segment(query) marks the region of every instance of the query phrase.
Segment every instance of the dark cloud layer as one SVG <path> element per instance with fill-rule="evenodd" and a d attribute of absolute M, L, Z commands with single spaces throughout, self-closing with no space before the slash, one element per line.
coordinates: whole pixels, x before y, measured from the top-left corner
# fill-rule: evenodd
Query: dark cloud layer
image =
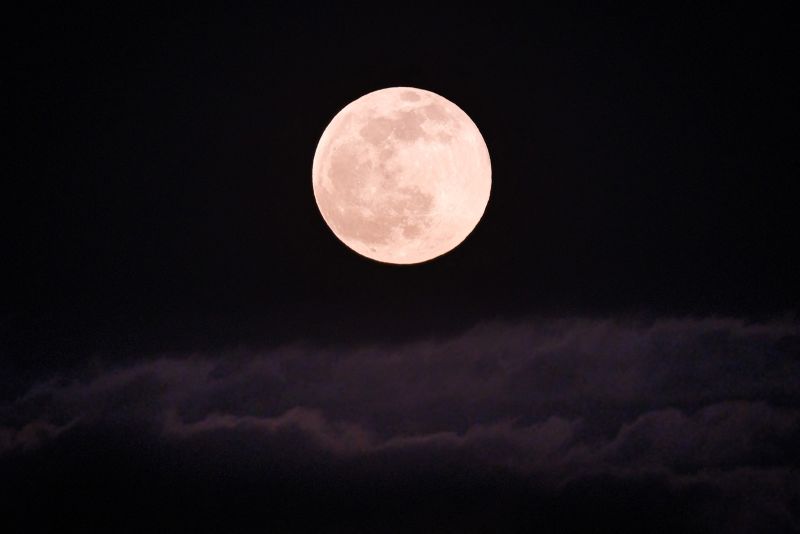
<path fill-rule="evenodd" d="M 375 531 L 456 532 L 624 530 L 720 532 L 791 532 L 800 530 L 800 446 L 800 329 L 793 321 L 750 324 L 732 319 L 689 319 L 636 322 L 571 319 L 484 323 L 456 336 L 391 346 L 315 347 L 300 343 L 264 352 L 241 349 L 226 353 L 165 355 L 121 367 L 98 366 L 40 382 L 16 400 L 0 407 L 0 468 L 13 518 L 33 527 L 70 524 L 90 530 L 134 530 L 159 525 L 171 532 L 184 529 L 296 531 Z M 47 503 L 56 513 L 45 517 L 36 511 Z"/>

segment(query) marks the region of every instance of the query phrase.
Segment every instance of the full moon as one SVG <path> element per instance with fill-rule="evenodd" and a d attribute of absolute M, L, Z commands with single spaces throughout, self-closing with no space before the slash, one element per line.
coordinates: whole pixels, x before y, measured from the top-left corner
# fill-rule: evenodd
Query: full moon
<path fill-rule="evenodd" d="M 396 264 L 415 264 L 435 258 L 455 248 L 472 232 L 484 213 L 491 190 L 491 165 L 487 147 L 476 125 L 456 104 L 433 92 L 411 87 L 392 87 L 368 93 L 347 105 L 334 117 L 321 136 L 313 160 L 312 176 L 315 199 L 324 220 L 338 238 L 355 252 L 377 261 Z"/>

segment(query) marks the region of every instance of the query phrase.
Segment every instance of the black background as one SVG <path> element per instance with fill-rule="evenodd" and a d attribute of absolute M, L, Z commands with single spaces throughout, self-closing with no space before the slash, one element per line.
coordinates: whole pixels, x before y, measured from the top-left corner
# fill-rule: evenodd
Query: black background
<path fill-rule="evenodd" d="M 790 82 L 796 69 L 798 23 L 789 13 L 762 9 L 601 10 L 549 12 L 497 6 L 309 5 L 207 9 L 84 7 L 41 8 L 9 17 L 3 120 L 11 138 L 3 198 L 5 288 L 0 319 L 2 398 L 13 399 L 37 379 L 93 362 L 125 362 L 145 354 L 239 346 L 265 347 L 296 340 L 327 344 L 386 342 L 455 332 L 481 321 L 536 316 L 645 317 L 731 315 L 754 320 L 796 314 L 800 285 L 794 254 L 798 246 L 797 88 Z M 320 217 L 311 188 L 311 162 L 321 132 L 344 105 L 370 91 L 392 86 L 415 86 L 439 93 L 469 113 L 485 138 L 492 161 L 492 195 L 482 221 L 464 243 L 445 256 L 418 266 L 393 266 L 362 258 L 338 241 Z"/>
<path fill-rule="evenodd" d="M 17 299 L 6 300 L 4 315 L 14 326 L 4 337 L 18 350 L 84 348 L 222 342 L 249 336 L 309 336 L 339 330 L 387 335 L 434 321 L 549 312 L 781 313 L 795 309 L 800 285 L 790 256 L 797 245 L 796 170 L 791 20 L 760 11 L 720 10 L 686 13 L 553 13 L 431 7 L 418 16 L 407 9 L 325 8 L 212 10 L 76 9 L 46 10 L 17 19 L 20 32 L 13 43 L 10 118 L 14 150 L 12 180 L 23 187 L 10 193 L 8 260 L 15 272 L 6 279 Z M 311 190 L 310 165 L 320 133 L 342 106 L 367 92 L 392 85 L 419 86 L 442 94 L 467 111 L 482 131 L 493 159 L 493 193 L 483 221 L 463 245 L 439 260 L 414 267 L 393 267 L 364 260 L 337 242 L 318 213 Z"/>

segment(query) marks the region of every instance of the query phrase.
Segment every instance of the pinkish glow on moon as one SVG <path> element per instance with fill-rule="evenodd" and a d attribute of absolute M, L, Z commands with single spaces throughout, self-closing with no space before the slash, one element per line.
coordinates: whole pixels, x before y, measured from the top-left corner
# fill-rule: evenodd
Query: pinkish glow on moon
<path fill-rule="evenodd" d="M 433 92 L 409 87 L 393 87 L 372 92 L 348 104 L 335 116 L 322 135 L 315 153 L 312 172 L 314 195 L 322 216 L 335 235 L 346 245 L 361 255 L 386 263 L 409 264 L 424 262 L 452 250 L 470 234 L 481 218 L 488 202 L 491 186 L 491 166 L 487 147 L 476 125 L 458 106 Z"/>

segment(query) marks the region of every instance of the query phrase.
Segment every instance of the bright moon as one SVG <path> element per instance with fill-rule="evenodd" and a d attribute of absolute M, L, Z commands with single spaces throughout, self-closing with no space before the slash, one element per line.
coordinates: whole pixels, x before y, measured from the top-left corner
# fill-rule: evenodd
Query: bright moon
<path fill-rule="evenodd" d="M 381 262 L 404 264 L 424 262 L 452 250 L 470 234 L 481 218 L 488 202 L 491 186 L 491 168 L 488 150 L 479 130 L 466 113 L 453 103 L 430 91 L 407 87 L 393 87 L 372 92 L 348 104 L 335 116 L 322 135 L 315 153 L 312 173 L 314 194 L 323 218 L 336 236 L 357 253 Z"/>

